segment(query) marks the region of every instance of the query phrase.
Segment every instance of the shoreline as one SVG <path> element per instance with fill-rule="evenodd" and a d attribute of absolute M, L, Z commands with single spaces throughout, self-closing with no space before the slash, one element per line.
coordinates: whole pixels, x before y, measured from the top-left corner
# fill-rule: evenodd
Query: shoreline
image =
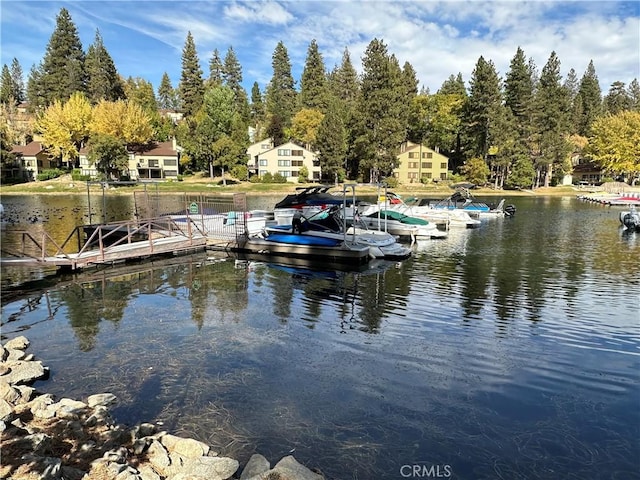
<path fill-rule="evenodd" d="M 36 380 L 47 380 L 50 371 L 31 353 L 26 353 L 30 343 L 26 337 L 18 336 L 0 345 L 0 442 L 2 458 L 0 477 L 16 480 L 31 480 L 39 478 L 67 480 L 224 480 L 232 478 L 243 480 L 323 480 L 324 476 L 299 463 L 292 455 L 284 456 L 274 466 L 263 456 L 255 452 L 241 470 L 238 460 L 220 455 L 213 447 L 198 440 L 176 436 L 162 430 L 154 423 L 141 423 L 132 427 L 115 423 L 109 412 L 109 407 L 117 402 L 116 396 L 110 393 L 90 394 L 84 402 L 69 398 L 56 399 L 52 394 L 40 392 L 31 386 Z"/>
<path fill-rule="evenodd" d="M 198 194 L 232 195 L 236 193 L 245 193 L 249 195 L 285 195 L 293 193 L 298 189 L 318 184 L 310 183 L 269 184 L 235 183 L 231 182 L 223 187 L 221 178 L 190 178 L 181 182 L 142 183 L 134 186 L 114 186 L 104 189 L 99 185 L 92 185 L 88 188 L 86 182 L 73 182 L 68 174 L 55 179 L 12 185 L 0 185 L 0 196 L 39 194 L 46 195 L 85 195 L 89 192 L 93 194 L 120 195 L 133 195 L 139 192 L 148 192 L 161 195 Z M 474 197 L 491 197 L 500 196 L 505 197 L 528 196 L 575 196 L 586 194 L 608 193 L 612 190 L 606 186 L 581 188 L 573 186 L 540 187 L 534 190 L 497 190 L 490 188 L 475 188 L 470 191 Z M 387 189 L 403 196 L 416 196 L 430 198 L 448 198 L 456 189 L 449 184 L 417 185 L 403 185 Z M 616 183 L 614 190 L 618 193 L 640 192 L 640 186 L 633 187 L 629 185 Z M 358 184 L 357 193 L 365 195 L 374 195 L 378 193 L 378 188 L 364 184 Z M 343 184 L 337 184 L 334 191 L 339 193 L 343 188 Z"/>

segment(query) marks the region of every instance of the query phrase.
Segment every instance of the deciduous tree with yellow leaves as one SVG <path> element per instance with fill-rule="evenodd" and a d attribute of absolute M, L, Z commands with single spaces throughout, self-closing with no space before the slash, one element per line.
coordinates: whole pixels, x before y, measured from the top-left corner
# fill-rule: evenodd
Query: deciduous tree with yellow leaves
<path fill-rule="evenodd" d="M 626 176 L 633 184 L 640 178 L 640 112 L 634 111 L 623 111 L 615 115 L 609 115 L 601 117 L 595 120 L 591 127 L 591 133 L 586 151 L 603 169 L 613 174 Z"/>
<path fill-rule="evenodd" d="M 79 150 L 89 135 L 89 126 L 92 116 L 92 107 L 83 93 L 75 92 L 66 103 L 56 100 L 36 119 L 35 128 L 43 137 L 42 143 L 50 154 L 66 162 L 77 159 Z"/>

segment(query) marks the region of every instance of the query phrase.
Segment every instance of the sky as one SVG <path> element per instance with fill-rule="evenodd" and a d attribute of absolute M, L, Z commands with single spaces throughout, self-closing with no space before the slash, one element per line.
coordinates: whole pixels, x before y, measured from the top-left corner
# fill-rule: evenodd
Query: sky
<path fill-rule="evenodd" d="M 362 73 L 361 60 L 368 44 L 375 38 L 382 40 L 402 65 L 409 61 L 416 71 L 420 86 L 436 92 L 449 76 L 460 72 L 467 85 L 480 55 L 493 62 L 503 80 L 519 46 L 541 71 L 553 50 L 560 60 L 563 79 L 572 67 L 580 79 L 592 59 L 604 95 L 614 81 L 628 82 L 640 77 L 640 1 L 453 1 L 287 0 L 131 1 L 73 1 L 57 2 L 22 0 L 1 0 L 0 5 L 0 63 L 9 65 L 15 57 L 23 68 L 25 84 L 31 67 L 42 60 L 61 8 L 68 10 L 77 28 L 85 53 L 98 29 L 120 75 L 145 78 L 157 90 L 164 72 L 168 73 L 174 87 L 178 85 L 181 73 L 181 55 L 189 30 L 193 35 L 204 78 L 208 76 L 210 59 L 215 48 L 223 59 L 231 46 L 242 65 L 243 83 L 249 94 L 253 83 L 257 81 L 263 93 L 272 75 L 272 56 L 278 41 L 283 42 L 289 54 L 293 76 L 298 86 L 310 42 L 315 39 L 328 71 L 339 65 L 346 47 L 357 72 Z"/>

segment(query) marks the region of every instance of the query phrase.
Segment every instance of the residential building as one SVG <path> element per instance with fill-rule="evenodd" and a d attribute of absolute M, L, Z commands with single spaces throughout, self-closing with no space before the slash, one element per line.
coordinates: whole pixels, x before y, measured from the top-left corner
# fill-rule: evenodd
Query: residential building
<path fill-rule="evenodd" d="M 444 180 L 448 179 L 448 158 L 436 151 L 423 145 L 415 144 L 411 142 L 406 142 L 401 147 L 399 155 L 397 156 L 398 166 L 393 172 L 394 176 L 400 184 L 420 183 L 421 179 L 425 182 Z"/>
<path fill-rule="evenodd" d="M 129 176 L 131 180 L 176 180 L 178 176 L 179 160 L 179 149 L 174 140 L 165 142 L 153 142 L 149 144 L 129 149 Z M 98 173 L 94 165 L 90 165 L 87 156 L 88 150 L 84 148 L 80 150 L 79 159 L 81 174 L 95 178 Z"/>
<path fill-rule="evenodd" d="M 36 141 L 32 141 L 25 145 L 14 145 L 11 152 L 16 155 L 16 160 L 10 165 L 3 165 L 2 170 L 2 177 L 3 181 L 11 179 L 17 180 L 18 179 L 29 181 L 35 180 L 40 172 L 47 169 L 53 169 L 58 167 L 58 161 L 50 156 L 41 143 Z"/>
<path fill-rule="evenodd" d="M 306 167 L 308 174 L 307 178 L 311 181 L 320 181 L 321 175 L 321 169 L 317 154 L 293 142 L 288 142 L 274 147 L 272 140 L 269 138 L 259 142 L 255 143 L 247 149 L 248 158 L 248 167 L 250 174 L 256 174 L 262 177 L 267 173 L 274 175 L 279 174 L 287 179 L 288 182 L 297 183 L 299 178 L 299 173 L 301 168 Z"/>

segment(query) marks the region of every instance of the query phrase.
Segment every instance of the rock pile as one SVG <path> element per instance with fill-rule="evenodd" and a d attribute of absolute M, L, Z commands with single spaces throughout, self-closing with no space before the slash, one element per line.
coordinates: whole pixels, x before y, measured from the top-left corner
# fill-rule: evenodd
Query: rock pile
<path fill-rule="evenodd" d="M 57 400 L 50 394 L 39 393 L 30 385 L 36 380 L 46 378 L 49 371 L 33 355 L 25 353 L 30 343 L 25 337 L 17 337 L 0 346 L 0 415 L 1 449 L 0 478 L 19 480 L 45 479 L 86 480 L 222 480 L 232 478 L 246 480 L 323 480 L 323 476 L 310 470 L 291 456 L 284 457 L 272 468 L 268 460 L 260 454 L 253 455 L 239 476 L 239 461 L 219 455 L 209 445 L 193 439 L 178 437 L 157 429 L 153 424 L 145 423 L 129 428 L 115 423 L 109 412 L 109 406 L 116 402 L 114 394 L 106 393 L 89 396 L 85 402 L 64 398 Z"/>

